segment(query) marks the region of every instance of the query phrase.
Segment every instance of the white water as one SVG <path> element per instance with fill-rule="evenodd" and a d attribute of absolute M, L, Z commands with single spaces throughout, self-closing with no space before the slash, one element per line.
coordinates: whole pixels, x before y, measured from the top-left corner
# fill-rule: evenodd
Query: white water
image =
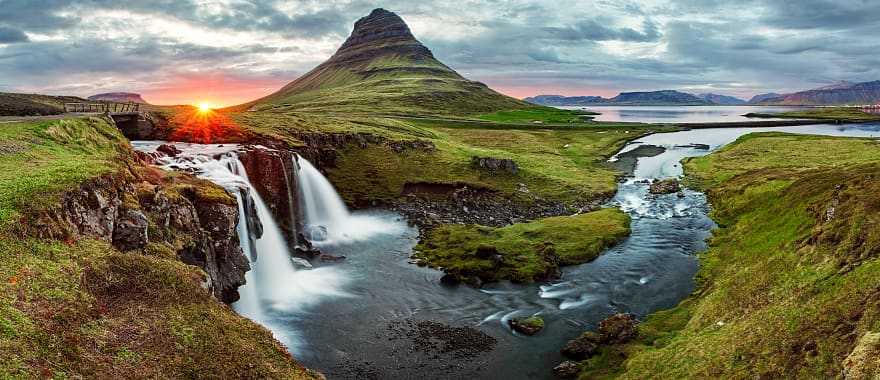
<path fill-rule="evenodd" d="M 167 170 L 186 170 L 225 188 L 235 196 L 238 204 L 239 216 L 237 231 L 242 249 L 250 262 L 251 270 L 246 273 L 246 284 L 238 288 L 241 299 L 232 305 L 238 313 L 269 328 L 292 351 L 297 352 L 303 344 L 296 339 L 299 333 L 280 323 L 277 318 L 278 314 L 301 313 L 329 297 L 344 297 L 349 295 L 342 290 L 348 279 L 337 267 L 321 267 L 309 270 L 297 270 L 292 262 L 289 249 L 283 235 L 268 208 L 250 182 L 244 168 L 235 151 L 238 147 L 234 145 L 218 145 L 176 144 L 184 152 L 175 157 L 157 156 L 157 163 Z M 258 219 L 264 228 L 260 238 L 252 239 L 248 227 L 244 196 L 251 196 Z M 150 153 L 159 145 L 155 142 L 132 142 L 136 149 Z"/>
<path fill-rule="evenodd" d="M 315 245 L 320 246 L 361 241 L 377 234 L 400 233 L 402 228 L 400 223 L 389 223 L 386 219 L 365 215 L 352 215 L 341 198 L 327 178 L 308 161 L 303 157 L 295 156 L 293 165 L 296 175 L 300 197 L 299 204 L 303 212 L 304 231 L 307 238 Z"/>

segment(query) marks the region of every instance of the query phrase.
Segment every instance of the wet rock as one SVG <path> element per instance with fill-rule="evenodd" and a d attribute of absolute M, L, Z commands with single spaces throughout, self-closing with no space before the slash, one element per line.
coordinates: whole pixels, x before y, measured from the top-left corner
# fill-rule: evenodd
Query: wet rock
<path fill-rule="evenodd" d="M 482 244 L 477 247 L 475 254 L 477 258 L 484 259 L 489 259 L 494 256 L 498 256 L 499 253 L 496 247 L 491 245 L 486 244 Z"/>
<path fill-rule="evenodd" d="M 560 351 L 562 355 L 574 360 L 584 360 L 594 355 L 598 349 L 601 339 L 600 335 L 594 332 L 586 332 L 577 338 L 569 341 Z"/>
<path fill-rule="evenodd" d="M 513 330 L 523 334 L 531 336 L 536 334 L 542 330 L 544 326 L 544 320 L 539 316 L 533 316 L 526 318 L 514 318 L 509 320 L 508 323 Z"/>
<path fill-rule="evenodd" d="M 172 144 L 162 144 L 156 149 L 157 151 L 165 154 L 171 157 L 175 157 L 181 153 L 183 152 L 174 145 Z"/>
<path fill-rule="evenodd" d="M 572 361 L 565 361 L 553 368 L 554 374 L 559 377 L 567 379 L 570 378 L 574 378 L 580 373 L 581 367 L 579 363 Z"/>
<path fill-rule="evenodd" d="M 113 245 L 122 251 L 129 251 L 144 248 L 148 242 L 148 236 L 147 231 L 149 223 L 146 216 L 142 212 L 135 210 L 126 210 L 121 212 L 116 221 L 112 239 Z"/>
<path fill-rule="evenodd" d="M 681 190 L 678 180 L 674 178 L 670 178 L 672 179 L 656 180 L 652 182 L 649 188 L 649 192 L 652 194 L 668 194 L 675 193 Z"/>
<path fill-rule="evenodd" d="M 625 343 L 636 337 L 638 333 L 637 328 L 638 322 L 633 314 L 625 313 L 618 313 L 607 318 L 600 322 L 598 331 L 601 343 L 610 344 L 618 344 Z"/>
<path fill-rule="evenodd" d="M 290 259 L 292 264 L 297 268 L 302 269 L 312 269 L 313 265 L 307 260 L 302 258 L 296 257 L 291 257 Z"/>
<path fill-rule="evenodd" d="M 458 275 L 448 273 L 443 275 L 440 279 L 440 283 L 447 286 L 455 286 L 460 284 L 461 280 Z"/>
<path fill-rule="evenodd" d="M 501 172 L 509 174 L 518 174 L 518 166 L 512 159 L 508 159 L 487 157 L 477 157 L 475 156 L 471 158 L 471 165 L 476 168 L 493 172 Z"/>
<path fill-rule="evenodd" d="M 323 241 L 327 239 L 328 233 L 326 226 L 306 226 L 305 228 L 304 235 L 308 240 L 318 242 Z"/>

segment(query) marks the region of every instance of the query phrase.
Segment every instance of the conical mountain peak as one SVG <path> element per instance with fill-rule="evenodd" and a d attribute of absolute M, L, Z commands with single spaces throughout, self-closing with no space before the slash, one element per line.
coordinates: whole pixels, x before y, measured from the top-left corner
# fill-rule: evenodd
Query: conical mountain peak
<path fill-rule="evenodd" d="M 468 80 L 436 59 L 428 48 L 421 44 L 413 35 L 406 23 L 395 13 L 379 8 L 355 22 L 351 35 L 329 59 L 273 94 L 245 106 L 250 107 L 256 104 L 255 110 L 263 109 L 304 111 L 367 112 L 386 114 L 474 114 L 498 110 L 528 107 L 527 103 L 496 93 L 481 83 Z"/>

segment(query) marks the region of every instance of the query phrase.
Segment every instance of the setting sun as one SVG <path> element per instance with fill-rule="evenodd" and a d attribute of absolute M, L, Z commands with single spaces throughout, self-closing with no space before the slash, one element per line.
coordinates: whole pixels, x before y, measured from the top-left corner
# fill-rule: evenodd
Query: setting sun
<path fill-rule="evenodd" d="M 213 108 L 211 104 L 206 102 L 202 102 L 197 105 L 197 106 L 200 112 L 207 112 L 211 110 Z"/>

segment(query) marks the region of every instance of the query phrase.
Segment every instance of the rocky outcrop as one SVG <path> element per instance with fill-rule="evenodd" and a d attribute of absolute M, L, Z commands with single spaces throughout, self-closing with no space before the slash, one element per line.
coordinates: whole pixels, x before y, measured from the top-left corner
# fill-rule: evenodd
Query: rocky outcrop
<path fill-rule="evenodd" d="M 295 224 L 301 219 L 298 207 L 298 195 L 294 165 L 294 153 L 289 150 L 268 148 L 261 146 L 248 146 L 239 155 L 239 159 L 243 164 L 252 184 L 270 210 L 279 226 L 292 246 L 297 245 L 297 233 L 302 226 Z M 248 218 L 256 220 L 258 218 Z"/>
<path fill-rule="evenodd" d="M 565 361 L 553 368 L 554 374 L 561 378 L 575 378 L 579 373 L 581 369 L 581 365 L 576 362 L 572 361 Z"/>
<path fill-rule="evenodd" d="M 27 214 L 18 230 L 21 235 L 69 241 L 86 238 L 106 241 L 121 251 L 129 252 L 144 251 L 157 246 L 176 254 L 181 261 L 200 267 L 206 274 L 206 286 L 217 298 L 229 303 L 238 299 L 237 288 L 245 283 L 244 273 L 249 269 L 248 261 L 241 251 L 235 229 L 238 217 L 238 210 L 231 196 L 213 198 L 202 196 L 198 186 L 213 187 L 214 185 L 192 179 L 191 185 L 178 187 L 167 186 L 160 180 L 150 180 L 132 173 L 122 173 L 93 179 L 62 195 L 59 205 Z M 219 188 L 210 188 L 215 191 L 226 192 Z"/>
<path fill-rule="evenodd" d="M 475 168 L 493 173 L 510 174 L 514 175 L 518 173 L 518 166 L 514 160 L 509 159 L 486 157 L 475 157 L 477 156 L 471 158 L 471 165 Z"/>
<path fill-rule="evenodd" d="M 531 336 L 536 334 L 542 330 L 544 326 L 544 320 L 539 316 L 534 316 L 526 318 L 514 318 L 509 320 L 508 323 L 513 330 L 523 334 Z"/>
<path fill-rule="evenodd" d="M 650 194 L 660 195 L 661 194 L 668 194 L 675 193 L 681 190 L 680 185 L 677 179 L 673 178 L 671 179 L 655 180 L 650 184 L 649 191 Z"/>
<path fill-rule="evenodd" d="M 880 333 L 867 332 L 861 337 L 852 351 L 846 358 L 843 363 L 843 378 L 849 380 L 858 380 L 877 379 L 880 375 L 880 343 Z"/>
<path fill-rule="evenodd" d="M 635 338 L 638 334 L 637 328 L 638 322 L 633 314 L 625 313 L 618 313 L 607 318 L 600 322 L 598 332 L 601 344 L 618 344 L 625 343 Z"/>
<path fill-rule="evenodd" d="M 592 332 L 586 332 L 577 338 L 570 341 L 561 349 L 560 353 L 568 358 L 579 361 L 584 360 L 594 355 L 598 349 L 602 339 L 598 333 Z"/>

